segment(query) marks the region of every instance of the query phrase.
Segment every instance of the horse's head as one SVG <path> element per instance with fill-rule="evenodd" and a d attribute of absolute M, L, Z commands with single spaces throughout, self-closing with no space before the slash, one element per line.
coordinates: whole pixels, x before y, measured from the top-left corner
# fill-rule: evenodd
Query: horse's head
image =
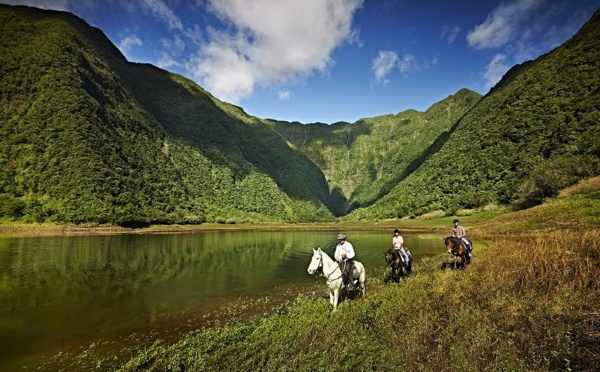
<path fill-rule="evenodd" d="M 388 266 L 390 266 L 393 264 L 394 260 L 395 259 L 391 249 L 388 250 L 383 252 L 384 254 L 385 259 Z"/>
<path fill-rule="evenodd" d="M 319 270 L 322 270 L 323 264 L 322 253 L 322 249 L 321 251 L 320 247 L 315 250 L 313 248 L 313 255 L 310 263 L 308 269 L 308 273 L 312 275 L 319 272 Z"/>
<path fill-rule="evenodd" d="M 450 237 L 446 237 L 444 241 L 444 243 L 448 253 L 452 253 L 452 250 L 454 246 L 452 242 L 452 238 Z"/>
<path fill-rule="evenodd" d="M 460 247 L 460 241 L 459 239 L 452 236 L 450 236 L 445 238 L 445 246 L 447 250 L 448 253 L 453 254 L 456 249 Z"/>

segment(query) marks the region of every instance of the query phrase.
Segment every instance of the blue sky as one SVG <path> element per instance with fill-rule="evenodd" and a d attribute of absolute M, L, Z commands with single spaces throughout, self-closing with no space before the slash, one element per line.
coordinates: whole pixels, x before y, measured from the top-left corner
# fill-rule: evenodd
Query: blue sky
<path fill-rule="evenodd" d="M 1 3 L 28 5 L 71 12 L 102 30 L 130 61 L 149 63 L 192 79 L 219 99 L 241 106 L 250 115 L 289 121 L 333 123 L 339 121 L 355 122 L 361 118 L 397 113 L 409 109 L 423 110 L 465 87 L 485 95 L 511 66 L 536 58 L 560 45 L 578 31 L 600 6 L 600 0 L 511 0 L 501 1 L 469 0 L 442 1 L 418 0 L 54 0 L 0 0 Z"/>

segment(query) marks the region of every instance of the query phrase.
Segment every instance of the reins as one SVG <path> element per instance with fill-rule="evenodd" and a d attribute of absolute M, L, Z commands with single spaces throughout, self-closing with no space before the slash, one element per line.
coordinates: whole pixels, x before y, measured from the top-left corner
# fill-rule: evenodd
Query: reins
<path fill-rule="evenodd" d="M 451 252 L 454 253 L 462 244 L 467 252 L 468 250 L 466 246 L 462 241 L 460 238 L 456 238 L 456 240 L 451 240 L 452 245 Z M 454 244 L 458 242 L 458 244 Z"/>
<path fill-rule="evenodd" d="M 321 276 L 325 276 L 327 278 L 327 282 L 332 282 L 339 279 L 343 277 L 343 272 L 341 268 L 340 269 L 340 264 L 337 264 L 335 269 L 327 275 L 324 274 L 323 267 L 323 257 L 321 252 L 321 259 L 319 267 L 316 269 L 321 271 Z M 338 268 L 340 271 L 340 276 L 334 279 L 331 279 L 330 277 Z"/>

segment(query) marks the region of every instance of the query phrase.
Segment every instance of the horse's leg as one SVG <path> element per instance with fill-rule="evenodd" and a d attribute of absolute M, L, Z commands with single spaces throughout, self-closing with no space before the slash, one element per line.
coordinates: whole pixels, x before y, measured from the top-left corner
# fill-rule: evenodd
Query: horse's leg
<path fill-rule="evenodd" d="M 361 292 L 361 296 L 366 296 L 365 288 L 366 288 L 365 284 L 366 280 L 366 275 L 363 266 L 363 269 L 361 273 L 360 271 L 359 278 L 359 283 Z"/>
<path fill-rule="evenodd" d="M 340 286 L 334 289 L 333 290 L 333 309 L 334 307 L 333 311 L 336 311 L 337 309 L 338 302 L 339 300 Z"/>

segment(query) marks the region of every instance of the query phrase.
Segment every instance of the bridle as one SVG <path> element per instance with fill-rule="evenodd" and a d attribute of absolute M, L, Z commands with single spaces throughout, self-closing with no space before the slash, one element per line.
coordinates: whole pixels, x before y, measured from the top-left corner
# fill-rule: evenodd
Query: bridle
<path fill-rule="evenodd" d="M 397 269 L 399 266 L 397 262 L 396 262 L 399 258 L 402 262 L 402 258 L 399 254 L 398 258 L 394 257 L 394 254 L 386 252 L 385 251 L 386 263 L 387 261 L 387 266 L 393 269 Z"/>
<path fill-rule="evenodd" d="M 460 247 L 461 243 L 460 239 L 456 239 L 458 240 L 458 244 L 455 243 L 457 242 L 453 239 L 451 239 L 447 238 L 450 243 L 451 244 L 446 243 L 446 247 L 447 249 L 449 245 L 453 246 L 447 251 L 450 253 L 454 254 L 455 251 Z"/>
<path fill-rule="evenodd" d="M 330 273 L 327 275 L 324 274 L 323 269 L 323 263 L 322 252 L 319 252 L 319 265 L 315 271 L 315 275 L 317 275 L 317 277 L 325 276 L 327 280 L 328 284 L 329 283 L 335 280 L 342 278 L 343 274 L 339 264 L 337 264 L 335 269 Z M 340 276 L 336 278 L 332 279 L 330 277 L 334 272 L 339 269 L 340 271 Z"/>

